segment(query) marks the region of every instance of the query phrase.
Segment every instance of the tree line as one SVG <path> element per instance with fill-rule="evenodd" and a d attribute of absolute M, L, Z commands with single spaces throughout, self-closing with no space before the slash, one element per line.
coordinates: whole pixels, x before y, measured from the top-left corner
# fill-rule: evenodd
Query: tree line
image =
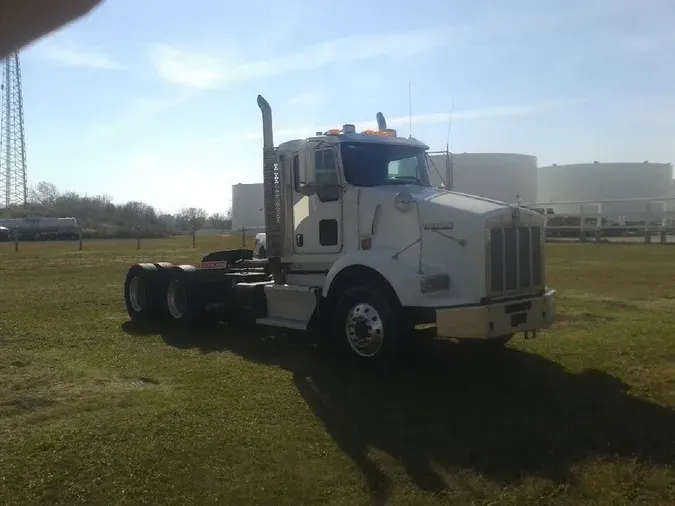
<path fill-rule="evenodd" d="M 183 208 L 177 214 L 161 213 L 152 206 L 139 201 L 130 201 L 123 204 L 114 204 L 108 195 L 85 196 L 72 192 L 59 192 L 56 186 L 47 182 L 41 182 L 29 189 L 28 202 L 26 206 L 20 205 L 0 209 L 0 218 L 25 218 L 72 217 L 76 219 L 82 229 L 83 238 L 120 238 L 141 236 L 146 237 L 165 237 L 192 232 L 193 227 L 197 229 L 208 229 L 227 230 L 231 229 L 231 208 L 225 213 L 208 214 L 204 209 L 192 207 Z"/>

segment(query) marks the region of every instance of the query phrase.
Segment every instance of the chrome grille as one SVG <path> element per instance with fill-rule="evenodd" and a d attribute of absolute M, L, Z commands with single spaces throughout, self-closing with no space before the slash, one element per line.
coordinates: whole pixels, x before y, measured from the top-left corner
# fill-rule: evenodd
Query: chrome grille
<path fill-rule="evenodd" d="M 543 287 L 543 281 L 542 264 L 543 260 L 542 249 L 542 227 L 521 227 L 505 227 L 493 228 L 489 230 L 489 239 L 487 251 L 487 265 L 488 269 L 487 282 L 489 296 L 501 296 L 533 291 Z"/>

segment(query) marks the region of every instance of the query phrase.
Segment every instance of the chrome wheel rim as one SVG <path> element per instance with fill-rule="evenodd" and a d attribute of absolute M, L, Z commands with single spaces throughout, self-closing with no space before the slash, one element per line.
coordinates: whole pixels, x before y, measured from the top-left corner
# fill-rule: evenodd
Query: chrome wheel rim
<path fill-rule="evenodd" d="M 131 281 L 129 287 L 129 299 L 132 307 L 135 312 L 140 312 L 144 309 L 146 297 L 145 289 L 145 285 L 143 281 L 140 277 L 134 277 Z"/>
<path fill-rule="evenodd" d="M 378 312 L 372 305 L 365 303 L 360 303 L 353 306 L 349 311 L 346 318 L 345 327 L 346 335 L 350 346 L 354 352 L 363 357 L 371 357 L 378 353 L 382 347 L 384 336 L 383 322 Z"/>
<path fill-rule="evenodd" d="M 184 316 L 187 309 L 187 296 L 184 285 L 178 280 L 173 280 L 169 285 L 167 291 L 167 303 L 169 311 L 172 317 L 176 319 L 180 319 Z"/>

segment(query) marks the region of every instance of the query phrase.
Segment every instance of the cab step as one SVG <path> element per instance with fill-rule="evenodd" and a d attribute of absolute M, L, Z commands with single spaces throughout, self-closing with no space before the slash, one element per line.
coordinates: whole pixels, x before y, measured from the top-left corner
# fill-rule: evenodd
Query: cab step
<path fill-rule="evenodd" d="M 302 330 L 306 330 L 308 324 L 317 304 L 317 292 L 320 288 L 316 287 L 284 284 L 266 284 L 264 288 L 266 307 L 266 316 L 256 319 L 256 323 Z"/>

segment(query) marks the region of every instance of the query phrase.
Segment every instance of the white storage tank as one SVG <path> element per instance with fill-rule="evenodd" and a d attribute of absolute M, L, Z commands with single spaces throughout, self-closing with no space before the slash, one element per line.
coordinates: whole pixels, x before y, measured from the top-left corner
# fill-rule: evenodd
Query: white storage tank
<path fill-rule="evenodd" d="M 671 196 L 673 171 L 671 163 L 604 163 L 595 162 L 582 164 L 544 166 L 539 168 L 537 180 L 537 203 L 542 204 L 570 201 L 604 201 L 618 199 L 663 199 Z M 627 221 L 642 221 L 652 214 L 656 214 L 659 220 L 661 207 L 656 201 L 648 207 L 647 202 L 602 202 L 600 210 L 602 217 L 612 222 Z M 560 205 L 551 205 L 556 214 L 579 214 L 582 207 L 578 204 Z M 598 205 L 586 204 L 584 208 L 584 214 L 589 215 L 597 213 Z"/>
<path fill-rule="evenodd" d="M 264 214 L 263 210 L 264 200 L 264 196 L 263 183 L 251 183 L 249 184 L 236 184 L 232 186 L 232 230 L 241 230 L 242 228 L 263 231 L 264 227 Z"/>
<path fill-rule="evenodd" d="M 430 169 L 432 184 L 437 185 L 441 183 L 438 172 L 442 174 L 445 180 L 446 186 L 451 186 L 453 191 L 486 197 L 509 203 L 515 203 L 520 199 L 524 203 L 536 201 L 537 181 L 537 158 L 531 155 L 514 153 L 464 153 L 452 154 L 451 168 L 447 169 L 447 155 L 443 153 L 430 153 L 431 165 Z"/>

